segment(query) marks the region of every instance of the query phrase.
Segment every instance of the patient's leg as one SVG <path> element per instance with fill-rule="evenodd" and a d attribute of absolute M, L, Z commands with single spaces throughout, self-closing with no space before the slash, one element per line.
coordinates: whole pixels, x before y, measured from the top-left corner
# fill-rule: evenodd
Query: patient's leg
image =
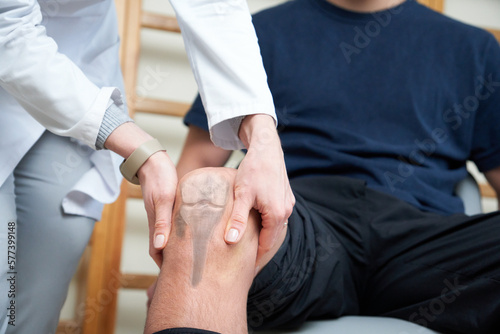
<path fill-rule="evenodd" d="M 224 242 L 224 233 L 227 222 L 230 216 L 233 203 L 233 187 L 236 170 L 225 168 L 199 169 L 186 175 L 179 183 L 173 215 L 172 233 L 163 254 L 164 258 L 155 293 L 149 310 L 145 333 L 151 333 L 168 328 L 181 327 L 190 327 L 210 330 L 225 333 L 243 333 L 247 332 L 246 313 L 246 300 L 255 272 L 260 217 L 253 211 L 250 216 L 244 237 L 238 244 L 229 245 Z M 284 234 L 277 246 L 266 258 L 274 254 L 284 238 Z"/>
<path fill-rule="evenodd" d="M 179 212 L 176 218 L 176 233 L 181 239 L 186 236 L 186 229 L 189 228 L 191 235 L 193 264 L 191 277 L 192 285 L 196 286 L 201 280 L 206 261 L 209 241 L 212 239 L 217 224 L 221 219 L 226 207 L 227 199 L 230 195 L 229 191 L 229 187 L 227 179 L 216 174 L 206 173 L 198 173 L 185 180 L 180 186 L 180 191 L 182 202 L 179 207 Z"/>

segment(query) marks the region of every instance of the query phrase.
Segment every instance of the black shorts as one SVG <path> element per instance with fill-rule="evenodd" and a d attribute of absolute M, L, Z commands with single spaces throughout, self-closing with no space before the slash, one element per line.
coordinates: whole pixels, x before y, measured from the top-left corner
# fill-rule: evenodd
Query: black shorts
<path fill-rule="evenodd" d="M 298 202 L 289 220 L 287 237 L 275 256 L 254 280 L 248 299 L 248 323 L 252 329 L 289 328 L 299 327 L 306 319 L 329 319 L 347 315 L 374 315 L 400 318 L 446 333 L 500 333 L 500 218 L 498 212 L 470 217 L 463 214 L 447 216 L 422 211 L 399 199 L 367 188 L 363 181 L 340 177 L 309 177 L 290 181 Z"/>

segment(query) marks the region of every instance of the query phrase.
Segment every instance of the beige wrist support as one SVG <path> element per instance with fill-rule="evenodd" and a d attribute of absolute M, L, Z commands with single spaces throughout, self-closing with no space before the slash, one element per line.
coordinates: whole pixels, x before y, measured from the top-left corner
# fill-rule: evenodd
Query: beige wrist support
<path fill-rule="evenodd" d="M 120 170 L 124 178 L 130 182 L 134 184 L 139 185 L 139 180 L 137 176 L 137 173 L 141 166 L 154 154 L 159 151 L 166 151 L 162 146 L 157 139 L 153 139 L 140 145 L 126 160 L 124 160 L 120 166 Z"/>

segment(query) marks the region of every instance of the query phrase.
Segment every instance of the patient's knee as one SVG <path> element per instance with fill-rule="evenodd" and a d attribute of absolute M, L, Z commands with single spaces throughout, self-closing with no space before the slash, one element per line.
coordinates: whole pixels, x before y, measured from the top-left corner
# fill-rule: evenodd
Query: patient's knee
<path fill-rule="evenodd" d="M 214 252 L 218 249 L 223 250 L 227 247 L 223 239 L 224 230 L 232 208 L 233 196 L 234 170 L 225 168 L 211 168 L 193 171 L 182 178 L 179 184 L 174 211 L 171 239 L 176 239 L 175 243 L 184 244 L 185 250 L 190 249 L 191 267 L 191 283 L 194 287 L 201 281 L 209 252 Z M 167 244 L 166 253 L 170 249 Z"/>
<path fill-rule="evenodd" d="M 178 209 L 175 219 L 177 237 L 184 237 L 186 228 L 191 228 L 193 233 L 197 231 L 200 233 L 192 234 L 192 238 L 198 238 L 209 239 L 212 235 L 216 225 L 221 219 L 226 209 L 228 197 L 230 196 L 228 180 L 218 173 L 197 173 L 182 180 L 179 186 L 179 193 L 176 200 L 180 201 Z"/>

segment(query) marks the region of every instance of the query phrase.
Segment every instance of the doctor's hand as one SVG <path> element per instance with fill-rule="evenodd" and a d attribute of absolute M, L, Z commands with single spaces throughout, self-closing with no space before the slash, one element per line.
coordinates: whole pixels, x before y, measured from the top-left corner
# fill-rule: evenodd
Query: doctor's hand
<path fill-rule="evenodd" d="M 149 253 L 159 267 L 162 261 L 162 251 L 165 246 L 169 236 L 171 225 L 171 218 L 177 184 L 177 174 L 174 165 L 165 151 L 159 151 L 149 157 L 146 161 L 140 168 L 137 173 L 140 182 L 149 225 Z M 112 132 L 107 139 L 104 145 L 107 148 L 117 153 L 126 159 L 137 147 L 153 138 L 148 134 L 133 123 L 129 122 L 121 125 Z"/>
<path fill-rule="evenodd" d="M 166 152 L 161 151 L 152 155 L 140 169 L 137 174 L 140 182 L 146 211 L 147 213 L 149 229 L 149 254 L 160 268 L 163 259 L 162 252 L 165 246 L 169 236 L 171 227 L 171 218 L 177 184 L 177 176 L 174 164 L 171 161 Z"/>
<path fill-rule="evenodd" d="M 226 229 L 225 241 L 230 244 L 237 243 L 245 231 L 250 210 L 253 208 L 260 212 L 262 219 L 262 227 L 259 238 L 258 259 L 273 247 L 284 228 L 295 204 L 295 198 L 291 190 L 285 166 L 283 153 L 273 117 L 266 115 L 253 115 L 245 117 L 242 122 L 239 133 L 239 137 L 248 149 L 245 157 L 239 166 L 235 181 L 234 194 L 235 198 L 232 213 Z"/>

